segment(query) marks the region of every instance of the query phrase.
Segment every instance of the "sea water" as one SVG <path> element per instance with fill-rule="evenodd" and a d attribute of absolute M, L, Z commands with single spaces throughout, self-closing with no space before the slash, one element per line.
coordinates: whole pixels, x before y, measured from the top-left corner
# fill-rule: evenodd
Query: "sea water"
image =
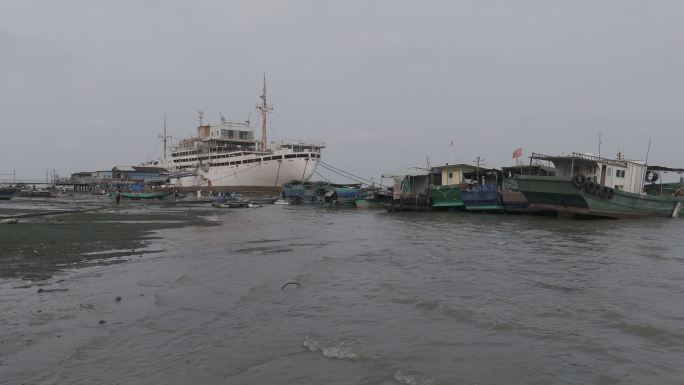
<path fill-rule="evenodd" d="M 117 264 L 94 263 L 61 270 L 37 286 L 13 276 L 4 278 L 0 287 L 0 384 L 576 384 L 680 384 L 684 376 L 684 248 L 681 219 L 609 220 L 575 221 L 536 217 L 437 212 L 417 213 L 326 209 L 309 206 L 268 206 L 252 209 L 194 209 L 186 226 L 162 226 L 142 239 L 146 246 Z M 135 216 L 139 208 L 157 219 L 177 220 L 184 217 L 164 206 L 135 206 L 124 211 Z M 86 230 L 98 215 L 78 214 L 65 219 Z M 122 213 L 103 217 L 106 222 L 130 220 Z M 37 288 L 68 290 L 37 293 Z"/>

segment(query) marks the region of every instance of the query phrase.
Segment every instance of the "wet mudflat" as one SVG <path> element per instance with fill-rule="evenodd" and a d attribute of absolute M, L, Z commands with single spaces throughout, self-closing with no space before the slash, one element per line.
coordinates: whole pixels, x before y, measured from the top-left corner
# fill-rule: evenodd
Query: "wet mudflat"
<path fill-rule="evenodd" d="M 304 206 L 211 210 L 174 227 L 163 221 L 182 221 L 172 208 L 160 206 L 125 209 L 128 214 L 106 212 L 96 227 L 134 221 L 144 227 L 140 257 L 123 257 L 124 263 L 106 264 L 107 258 L 56 273 L 41 286 L 23 287 L 20 274 L 7 274 L 0 287 L 0 384 L 190 384 L 678 384 L 684 376 L 681 360 L 684 355 L 684 244 L 681 240 L 681 220 L 603 221 L 560 221 L 553 219 L 447 213 L 395 213 L 354 210 L 328 210 Z M 68 222 L 88 222 L 79 215 L 62 219 Z M 37 288 L 69 290 L 37 292 Z"/>
<path fill-rule="evenodd" d="M 151 231 L 164 228 L 206 224 L 213 224 L 204 218 L 208 211 L 198 207 L 175 205 L 164 205 L 160 202 L 135 202 L 125 201 L 117 206 L 110 198 L 85 195 L 73 197 L 51 198 L 18 198 L 0 203 L 0 218 L 18 218 L 18 224 L 0 226 L 0 278 L 16 277 L 29 282 L 48 278 L 66 268 L 84 267 L 90 264 L 115 263 L 125 257 L 138 256 L 153 235 Z"/>

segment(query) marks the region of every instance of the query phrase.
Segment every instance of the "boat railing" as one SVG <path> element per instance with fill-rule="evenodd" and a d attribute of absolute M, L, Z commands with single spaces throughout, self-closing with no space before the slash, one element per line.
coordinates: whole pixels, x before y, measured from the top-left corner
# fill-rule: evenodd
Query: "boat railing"
<path fill-rule="evenodd" d="M 628 162 L 619 160 L 605 158 L 588 154 L 578 153 L 574 152 L 570 155 L 552 156 L 533 152 L 529 159 L 534 159 L 551 161 L 555 160 L 566 159 L 570 160 L 573 159 L 579 159 L 599 162 L 622 167 L 627 167 Z"/>
<path fill-rule="evenodd" d="M 290 145 L 299 146 L 305 146 L 312 147 L 325 148 L 326 146 L 325 142 L 305 140 L 289 139 L 279 141 L 275 142 L 270 142 L 276 146 L 292 146 Z"/>

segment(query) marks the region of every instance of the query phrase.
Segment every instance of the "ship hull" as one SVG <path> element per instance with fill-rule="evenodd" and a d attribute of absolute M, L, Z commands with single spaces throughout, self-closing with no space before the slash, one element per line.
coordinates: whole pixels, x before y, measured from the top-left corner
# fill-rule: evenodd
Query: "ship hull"
<path fill-rule="evenodd" d="M 171 179 L 171 183 L 181 188 L 194 187 L 268 187 L 273 188 L 281 186 L 285 183 L 302 182 L 309 180 L 313 174 L 319 162 L 319 158 L 303 158 L 299 158 L 272 160 L 262 160 L 257 158 L 250 162 L 234 165 L 199 167 L 196 175 L 185 176 Z"/>
<path fill-rule="evenodd" d="M 459 185 L 443 185 L 441 186 L 432 186 L 430 192 L 430 196 L 433 208 L 464 209 L 464 204 L 461 198 L 461 189 Z"/>
<path fill-rule="evenodd" d="M 684 201 L 682 197 L 642 195 L 616 190 L 611 198 L 602 197 L 596 194 L 587 192 L 584 188 L 577 187 L 569 180 L 556 177 L 532 176 L 516 176 L 518 187 L 530 203 L 530 208 L 533 208 L 581 217 L 616 218 L 661 217 L 678 217 Z"/>
<path fill-rule="evenodd" d="M 15 194 L 15 192 L 13 191 L 0 191 L 0 200 L 9 200 L 13 198 Z"/>

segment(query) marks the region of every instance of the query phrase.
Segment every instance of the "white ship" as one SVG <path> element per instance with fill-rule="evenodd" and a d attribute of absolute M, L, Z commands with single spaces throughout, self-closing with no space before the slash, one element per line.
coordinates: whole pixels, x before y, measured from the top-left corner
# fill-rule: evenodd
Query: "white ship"
<path fill-rule="evenodd" d="M 325 143 L 294 140 L 268 143 L 266 134 L 267 116 L 273 109 L 266 101 L 266 83 L 264 77 L 263 92 L 260 103 L 257 107 L 261 114 L 262 122 L 261 139 L 257 140 L 254 136 L 254 128 L 250 126 L 249 120 L 244 123 L 227 122 L 221 115 L 221 123 L 216 125 L 203 125 L 203 115 L 200 111 L 200 124 L 197 130 L 197 136 L 184 139 L 166 149 L 167 136 L 164 132 L 165 154 L 170 155 L 165 163 L 170 172 L 171 178 L 170 182 L 178 187 L 280 187 L 283 183 L 302 182 L 307 181 L 313 174 L 320 160 L 321 150 L 325 147 Z"/>

